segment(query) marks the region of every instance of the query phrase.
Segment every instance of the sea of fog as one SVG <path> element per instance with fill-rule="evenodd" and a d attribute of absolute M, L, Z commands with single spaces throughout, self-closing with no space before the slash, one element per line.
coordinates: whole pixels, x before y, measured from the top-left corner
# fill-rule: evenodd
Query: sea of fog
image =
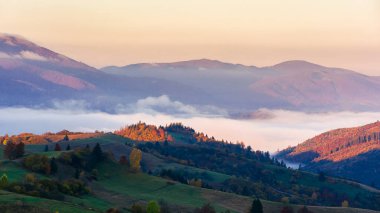
<path fill-rule="evenodd" d="M 109 114 L 101 112 L 85 111 L 76 111 L 60 109 L 52 109 L 48 110 L 21 108 L 2 108 L 0 111 L 0 134 L 17 134 L 22 132 L 43 133 L 48 131 L 55 132 L 65 129 L 72 131 L 92 131 L 96 130 L 107 131 L 112 131 L 126 125 L 132 124 L 141 121 L 151 124 L 158 125 L 164 125 L 174 122 L 181 122 L 185 125 L 193 127 L 197 131 L 201 131 L 218 139 L 223 139 L 234 142 L 239 141 L 243 141 L 246 145 L 250 145 L 255 149 L 264 150 L 272 152 L 300 143 L 307 139 L 325 131 L 337 128 L 357 126 L 377 121 L 380 117 L 380 112 L 362 112 L 358 113 L 350 112 L 346 112 L 309 114 L 301 112 L 278 110 L 260 110 L 271 115 L 264 118 L 242 120 L 238 120 L 229 118 L 197 115 L 191 116 L 176 116 L 157 113 L 141 113 Z"/>

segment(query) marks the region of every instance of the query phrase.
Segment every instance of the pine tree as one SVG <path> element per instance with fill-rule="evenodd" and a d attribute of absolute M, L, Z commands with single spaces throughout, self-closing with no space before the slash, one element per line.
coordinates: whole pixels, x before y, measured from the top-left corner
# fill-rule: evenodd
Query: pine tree
<path fill-rule="evenodd" d="M 3 153 L 4 151 L 4 156 L 10 160 L 13 160 L 14 159 L 14 155 L 13 155 L 15 148 L 15 144 L 14 144 L 10 141 L 8 141 L 5 147 Z"/>
<path fill-rule="evenodd" d="M 253 200 L 252 205 L 250 211 L 250 213 L 263 213 L 263 207 L 261 201 L 257 198 Z"/>
<path fill-rule="evenodd" d="M 18 158 L 23 156 L 25 152 L 25 149 L 24 151 L 25 146 L 23 142 L 18 143 L 15 147 L 15 151 L 14 155 L 15 153 L 15 158 Z"/>
<path fill-rule="evenodd" d="M 71 150 L 71 147 L 69 143 L 66 148 L 67 151 Z"/>
<path fill-rule="evenodd" d="M 56 173 L 58 169 L 58 165 L 57 165 L 55 157 L 53 157 L 50 162 L 50 166 L 51 172 L 50 170 L 51 174 L 55 174 Z"/>
<path fill-rule="evenodd" d="M 94 162 L 98 162 L 102 160 L 103 160 L 103 152 L 98 142 L 94 148 L 93 147 L 92 153 L 93 154 L 91 154 L 93 158 L 96 161 Z"/>
<path fill-rule="evenodd" d="M 55 149 L 53 150 L 57 151 L 61 151 L 61 147 L 60 144 L 56 143 L 55 145 Z"/>

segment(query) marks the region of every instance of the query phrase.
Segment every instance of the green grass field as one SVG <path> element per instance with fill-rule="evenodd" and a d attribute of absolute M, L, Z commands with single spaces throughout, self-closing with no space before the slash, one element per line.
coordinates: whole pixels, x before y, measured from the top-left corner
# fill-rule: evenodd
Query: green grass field
<path fill-rule="evenodd" d="M 99 173 L 98 181 L 94 181 L 88 184 L 92 191 L 89 195 L 78 197 L 66 196 L 65 201 L 60 201 L 28 196 L 5 191 L 0 191 L 0 205 L 16 205 L 20 206 L 20 204 L 30 205 L 48 210 L 48 212 L 70 213 L 83 212 L 103 212 L 112 207 L 116 207 L 127 213 L 132 204 L 137 203 L 144 205 L 151 200 L 163 200 L 171 205 L 171 207 L 181 212 L 191 212 L 196 208 L 208 203 L 214 206 L 218 212 L 223 212 L 226 210 L 233 212 L 247 212 L 252 202 L 252 198 L 229 193 L 206 189 L 183 184 L 162 178 L 142 173 L 133 173 L 129 172 L 127 167 L 112 161 L 108 160 L 96 166 Z M 156 157 L 148 153 L 143 153 L 143 160 L 153 168 L 162 169 L 178 169 L 196 173 L 206 174 L 209 182 L 222 183 L 232 176 L 167 161 Z M 298 181 L 300 185 L 305 184 L 309 186 L 318 187 L 327 186 L 348 191 L 354 195 L 357 193 L 366 193 L 365 189 L 339 181 L 332 184 L 317 181 L 317 175 L 304 173 Z M 124 138 L 114 135 L 105 135 L 98 138 L 89 138 L 66 142 L 60 147 L 64 148 L 69 143 L 73 148 L 89 144 L 92 146 L 96 143 L 107 145 L 108 147 L 114 144 L 116 149 L 128 142 Z M 31 172 L 25 170 L 21 165 L 20 160 L 16 161 L 0 160 L 0 174 L 7 174 L 10 182 L 19 181 L 23 181 L 26 174 Z M 309 207 L 309 209 L 316 213 L 371 213 L 376 211 L 348 208 L 316 207 Z M 43 152 L 45 145 L 27 145 L 26 148 L 27 153 L 38 153 L 52 157 L 56 157 L 64 151 L 60 152 L 51 151 Z M 274 212 L 278 213 L 285 204 L 262 200 L 264 207 L 264 212 L 269 213 Z M 284 168 L 267 166 L 274 172 L 279 181 L 289 181 L 290 177 L 290 172 L 286 173 L 279 171 Z M 38 178 L 51 178 L 51 177 L 38 174 Z M 292 205 L 295 211 L 303 206 Z M 53 150 L 54 144 L 50 144 L 49 150 Z M 0 157 L 3 157 L 3 150 L 0 150 Z"/>

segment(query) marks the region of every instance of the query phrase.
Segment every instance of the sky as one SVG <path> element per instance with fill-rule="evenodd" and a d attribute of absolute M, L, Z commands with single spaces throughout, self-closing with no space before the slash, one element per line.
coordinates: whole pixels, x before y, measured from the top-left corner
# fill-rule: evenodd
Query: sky
<path fill-rule="evenodd" d="M 62 1 L 40 0 L 0 0 L 0 31 L 4 33 L 18 34 L 45 47 L 96 67 L 111 65 L 123 65 L 142 62 L 167 62 L 203 58 L 207 58 L 248 65 L 265 66 L 288 60 L 301 59 L 328 66 L 348 68 L 370 75 L 380 75 L 380 0 L 286 0 L 267 0 L 263 1 L 247 0 L 129 0 L 68 0 Z"/>

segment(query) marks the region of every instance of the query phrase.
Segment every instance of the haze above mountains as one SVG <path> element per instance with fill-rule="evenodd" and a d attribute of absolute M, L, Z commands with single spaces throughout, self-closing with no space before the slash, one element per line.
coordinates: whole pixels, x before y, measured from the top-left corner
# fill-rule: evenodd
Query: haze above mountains
<path fill-rule="evenodd" d="M 344 110 L 361 111 L 376 111 L 380 105 L 377 101 L 380 97 L 380 78 L 361 74 L 353 71 L 337 68 L 330 68 L 300 60 L 284 62 L 273 66 L 263 67 L 248 66 L 205 59 L 168 63 L 136 64 L 119 67 L 112 66 L 103 68 L 99 70 L 37 45 L 19 36 L 0 34 L 0 45 L 0 103 L 2 107 L 18 106 L 31 107 L 53 107 L 63 101 L 82 101 L 87 108 L 113 113 L 126 112 L 141 100 L 147 101 L 153 109 L 167 113 L 188 113 L 192 111 L 199 113 L 226 115 L 242 118 L 258 116 L 254 112 L 260 108 L 293 110 L 311 112 L 340 111 Z M 169 103 L 175 103 L 178 107 L 169 111 L 165 110 L 165 105 Z"/>

